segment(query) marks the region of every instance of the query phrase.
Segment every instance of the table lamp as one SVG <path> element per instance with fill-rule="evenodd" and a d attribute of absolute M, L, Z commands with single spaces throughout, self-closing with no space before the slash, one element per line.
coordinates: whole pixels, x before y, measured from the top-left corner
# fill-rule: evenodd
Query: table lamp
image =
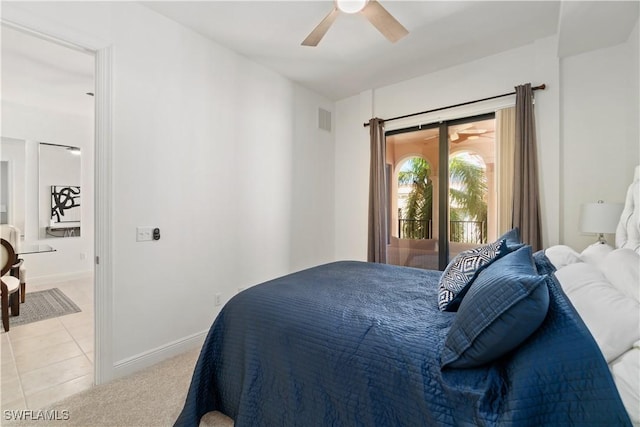
<path fill-rule="evenodd" d="M 580 230 L 585 233 L 598 233 L 598 238 L 597 242 L 601 244 L 607 244 L 603 234 L 614 234 L 616 230 L 623 208 L 623 204 L 619 203 L 608 203 L 600 200 L 596 203 L 587 203 L 582 205 L 581 210 Z"/>

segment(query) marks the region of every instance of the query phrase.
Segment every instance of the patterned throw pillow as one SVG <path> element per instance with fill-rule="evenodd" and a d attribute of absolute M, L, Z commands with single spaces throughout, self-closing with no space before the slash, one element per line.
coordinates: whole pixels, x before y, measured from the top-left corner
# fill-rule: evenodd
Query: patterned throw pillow
<path fill-rule="evenodd" d="M 507 242 L 503 239 L 495 242 L 459 253 L 449 264 L 443 273 L 439 282 L 438 303 L 441 311 L 456 311 L 469 287 L 475 278 L 481 270 L 502 256 L 508 254 Z"/>

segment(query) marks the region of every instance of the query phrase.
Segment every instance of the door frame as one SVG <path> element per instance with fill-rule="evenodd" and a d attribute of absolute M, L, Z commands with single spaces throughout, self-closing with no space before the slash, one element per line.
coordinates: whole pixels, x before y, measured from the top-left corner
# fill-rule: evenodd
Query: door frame
<path fill-rule="evenodd" d="M 471 122 L 486 120 L 495 118 L 495 112 L 484 113 L 415 125 L 408 127 L 390 130 L 385 132 L 385 138 L 392 135 L 421 131 L 428 129 L 438 129 L 439 143 L 438 151 L 439 155 L 438 182 L 438 200 L 439 206 L 438 219 L 438 268 L 443 271 L 449 263 L 449 210 L 442 207 L 449 207 L 449 139 L 448 130 L 449 126 L 453 126 Z M 440 234 L 446 229 L 447 238 L 441 238 Z"/>
<path fill-rule="evenodd" d="M 78 50 L 91 52 L 95 55 L 94 140 L 94 263 L 94 383 L 98 385 L 108 381 L 114 377 L 113 361 L 112 314 L 113 302 L 112 219 L 113 181 L 112 145 L 113 127 L 113 65 L 114 47 L 110 42 L 79 32 L 60 24 L 35 15 L 10 5 L 3 5 L 3 15 L 0 20 L 2 24 L 35 36 Z"/>

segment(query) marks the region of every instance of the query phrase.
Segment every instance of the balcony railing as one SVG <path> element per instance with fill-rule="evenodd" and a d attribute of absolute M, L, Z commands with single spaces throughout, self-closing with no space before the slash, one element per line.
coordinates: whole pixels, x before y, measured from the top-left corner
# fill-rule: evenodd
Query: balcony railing
<path fill-rule="evenodd" d="M 482 244 L 487 243 L 487 224 L 483 221 L 450 221 L 450 241 L 454 242 Z M 427 220 L 405 219 L 402 218 L 398 220 L 398 237 L 402 239 L 432 239 L 433 235 L 432 220 Z"/>
<path fill-rule="evenodd" d="M 455 242 L 482 244 L 487 243 L 487 224 L 483 221 L 450 221 L 450 241 Z"/>
<path fill-rule="evenodd" d="M 432 220 L 401 219 L 400 219 L 398 221 L 398 237 L 402 239 L 432 239 Z"/>

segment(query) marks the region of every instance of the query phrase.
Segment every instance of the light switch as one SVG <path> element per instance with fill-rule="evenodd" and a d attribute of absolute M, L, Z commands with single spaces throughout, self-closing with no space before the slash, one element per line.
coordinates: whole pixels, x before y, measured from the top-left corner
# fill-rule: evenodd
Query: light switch
<path fill-rule="evenodd" d="M 136 240 L 137 242 L 148 241 L 152 241 L 153 239 L 153 227 L 137 227 L 136 230 Z"/>

